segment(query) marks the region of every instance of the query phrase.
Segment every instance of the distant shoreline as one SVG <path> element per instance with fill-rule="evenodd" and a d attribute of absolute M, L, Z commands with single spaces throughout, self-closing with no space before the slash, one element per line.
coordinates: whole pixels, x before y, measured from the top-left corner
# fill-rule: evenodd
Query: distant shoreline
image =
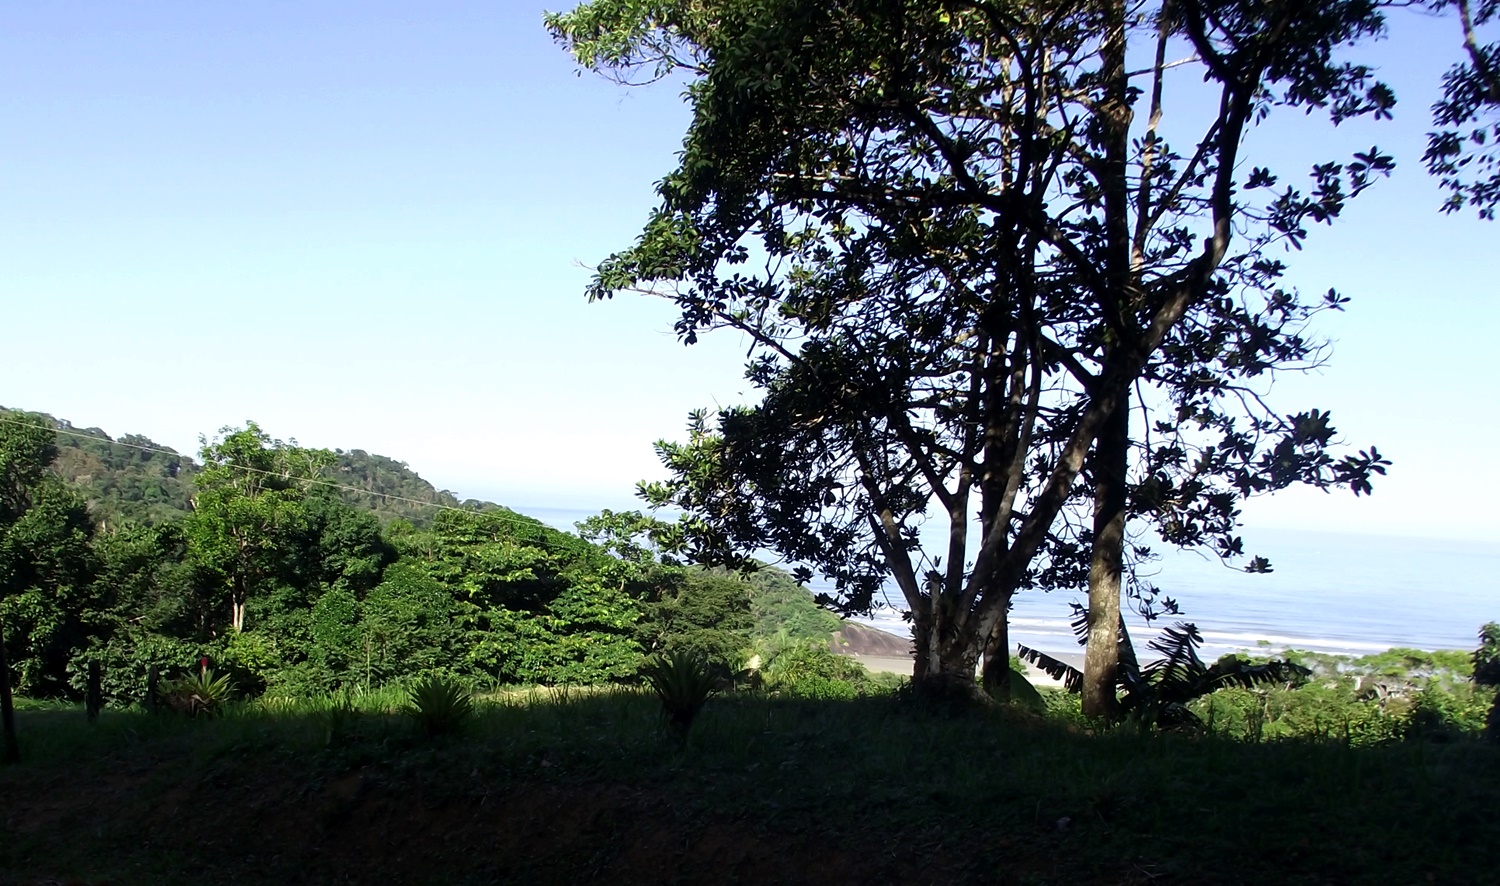
<path fill-rule="evenodd" d="M 850 656 L 861 663 L 866 669 L 873 673 L 892 673 L 910 677 L 914 669 L 915 657 L 881 656 L 873 655 L 851 654 Z M 1059 687 L 1063 684 L 1033 665 L 1025 664 L 1026 676 L 1035 687 Z M 1083 665 L 1083 654 L 1075 653 L 1047 653 L 1053 657 L 1066 661 L 1076 667 L 1081 669 Z"/>

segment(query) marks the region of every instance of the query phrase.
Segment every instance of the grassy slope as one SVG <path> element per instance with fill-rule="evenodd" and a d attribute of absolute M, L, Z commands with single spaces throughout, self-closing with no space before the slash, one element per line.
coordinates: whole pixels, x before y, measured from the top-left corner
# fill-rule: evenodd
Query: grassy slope
<path fill-rule="evenodd" d="M 483 705 L 478 722 L 464 737 L 419 741 L 397 715 L 361 715 L 331 747 L 327 719 L 304 707 L 271 715 L 260 707 L 211 723 L 110 712 L 93 728 L 76 709 L 22 712 L 28 761 L 0 771 L 0 883 L 72 878 L 109 883 L 332 882 L 779 882 L 1168 883 L 1487 882 L 1500 834 L 1491 806 L 1500 788 L 1500 752 L 1473 744 L 1403 745 L 1361 751 L 1327 743 L 1255 745 L 1117 733 L 1101 736 L 1005 715 L 942 716 L 885 698 L 843 703 L 798 703 L 743 696 L 712 701 L 685 752 L 660 735 L 654 703 L 638 693 L 542 694 Z"/>

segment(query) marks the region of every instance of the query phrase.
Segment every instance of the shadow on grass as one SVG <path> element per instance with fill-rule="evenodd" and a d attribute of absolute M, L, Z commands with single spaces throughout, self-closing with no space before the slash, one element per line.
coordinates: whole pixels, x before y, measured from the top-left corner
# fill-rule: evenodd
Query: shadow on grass
<path fill-rule="evenodd" d="M 640 691 L 532 690 L 483 696 L 465 732 L 435 741 L 419 737 L 394 696 L 363 698 L 339 714 L 337 700 L 247 703 L 207 721 L 111 710 L 90 726 L 80 709 L 24 710 L 18 719 L 26 761 L 0 772 L 0 791 L 9 801 L 0 848 L 0 870 L 38 879 L 64 875 L 115 882 L 274 881 L 295 872 L 315 879 L 567 882 L 602 877 L 619 882 L 803 882 L 1119 882 L 1486 882 L 1500 834 L 1489 809 L 1500 792 L 1500 758 L 1494 748 L 1468 743 L 1352 748 L 1336 742 L 1246 743 L 1115 730 L 1101 734 L 1012 712 L 935 715 L 891 697 L 819 702 L 736 694 L 712 699 L 681 749 L 663 725 L 655 700 Z"/>

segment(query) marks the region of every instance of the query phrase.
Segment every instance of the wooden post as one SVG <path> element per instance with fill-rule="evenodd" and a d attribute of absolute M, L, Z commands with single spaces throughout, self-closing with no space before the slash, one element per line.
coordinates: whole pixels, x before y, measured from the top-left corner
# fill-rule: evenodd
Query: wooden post
<path fill-rule="evenodd" d="M 87 669 L 86 710 L 88 722 L 93 722 L 97 720 L 102 706 L 102 694 L 100 666 L 98 660 L 89 660 Z"/>
<path fill-rule="evenodd" d="M 148 669 L 147 679 L 148 683 L 146 696 L 144 701 L 147 712 L 153 714 L 157 712 L 158 704 L 158 694 L 159 672 L 156 665 L 150 665 Z"/>
<path fill-rule="evenodd" d="M 20 750 L 15 728 L 13 701 L 10 684 L 10 673 L 4 647 L 3 625 L 0 625 L 0 724 L 3 724 L 3 748 L 0 748 L 0 763 L 11 763 L 18 762 L 20 758 Z"/>

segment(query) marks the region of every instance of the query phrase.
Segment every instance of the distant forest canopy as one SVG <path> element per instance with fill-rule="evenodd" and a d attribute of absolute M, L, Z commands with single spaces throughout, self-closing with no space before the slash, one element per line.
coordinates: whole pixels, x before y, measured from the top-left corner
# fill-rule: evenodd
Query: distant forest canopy
<path fill-rule="evenodd" d="M 490 502 L 464 501 L 435 489 L 398 461 L 361 452 L 309 449 L 273 438 L 252 422 L 207 441 L 195 461 L 136 434 L 119 439 L 35 412 L 0 411 L 0 627 L 13 690 L 30 697 L 80 698 L 90 662 L 101 665 L 104 695 L 114 704 L 141 701 L 153 666 L 163 677 L 180 675 L 206 658 L 242 692 L 289 697 L 392 684 L 439 673 L 479 684 L 589 684 L 633 680 L 651 655 L 686 651 L 710 660 L 726 679 L 758 656 L 766 678 L 817 693 L 850 693 L 868 674 L 830 648 L 842 624 L 787 573 L 768 567 L 748 575 L 688 566 L 662 554 L 658 544 L 671 527 L 639 512 L 599 513 L 570 534 Z"/>
<path fill-rule="evenodd" d="M 141 434 L 126 434 L 115 439 L 98 427 L 79 428 L 69 421 L 43 413 L 28 413 L 52 423 L 59 432 L 56 436 L 57 458 L 50 470 L 81 494 L 95 518 L 106 524 L 123 521 L 156 526 L 186 515 L 191 509 L 193 479 L 202 466 L 193 458 Z M 335 461 L 322 469 L 321 478 L 345 488 L 337 490 L 340 498 L 353 508 L 371 511 L 384 523 L 399 517 L 419 528 L 429 525 L 440 506 L 482 511 L 501 507 L 491 502 L 472 499 L 460 500 L 453 492 L 437 489 L 400 461 L 359 449 L 334 449 Z M 20 414 L 15 409 L 0 407 L 0 417 Z"/>

